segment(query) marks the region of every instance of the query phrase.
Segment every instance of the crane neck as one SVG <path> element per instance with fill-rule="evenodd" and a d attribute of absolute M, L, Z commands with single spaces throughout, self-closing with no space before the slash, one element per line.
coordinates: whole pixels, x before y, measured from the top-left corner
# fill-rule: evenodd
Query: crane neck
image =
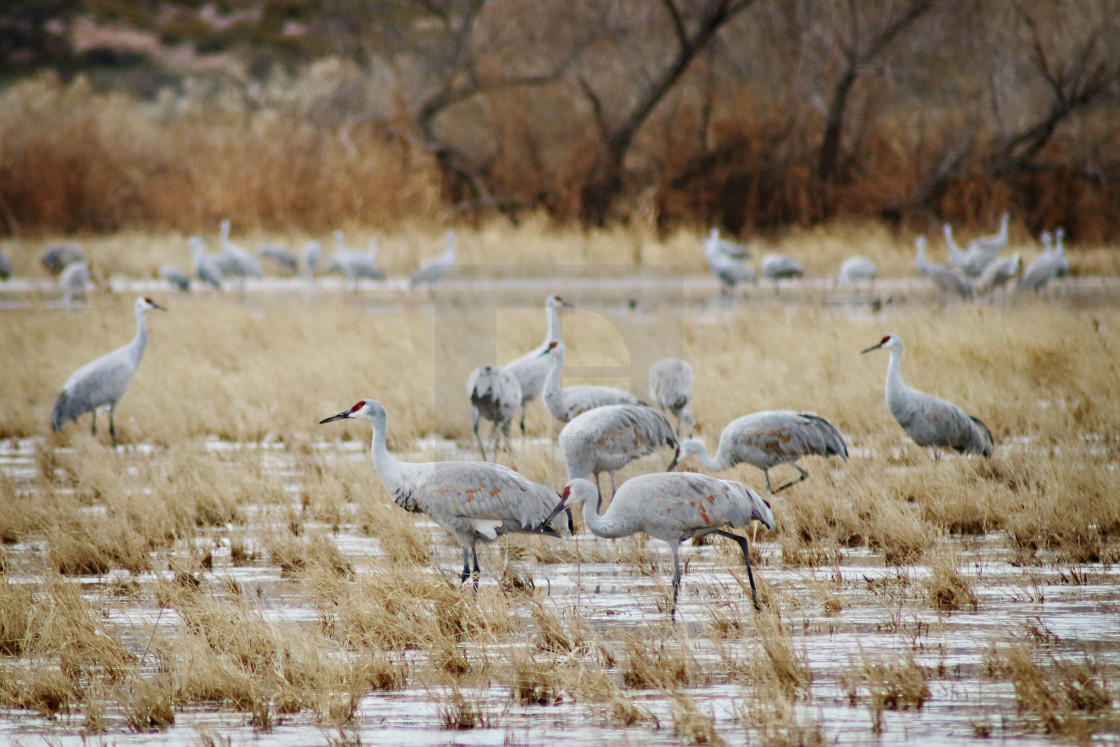
<path fill-rule="evenodd" d="M 137 333 L 133 340 L 128 347 L 130 357 L 134 366 L 138 364 L 144 352 L 148 338 L 148 330 L 146 320 L 147 309 L 143 306 L 137 305 L 135 310 L 135 314 L 137 323 Z"/>
<path fill-rule="evenodd" d="M 601 538 L 616 538 L 626 536 L 631 533 L 621 528 L 609 517 L 611 507 L 608 507 L 607 515 L 601 516 L 597 512 L 596 500 L 585 500 L 583 511 L 585 524 L 592 533 Z"/>
<path fill-rule="evenodd" d="M 722 448 L 723 444 L 722 439 L 714 459 L 709 455 L 702 441 L 696 441 L 699 449 L 696 454 L 701 464 L 705 469 L 718 472 L 727 469 L 730 465 L 726 462 L 729 462 L 729 455 L 725 453 Z"/>
<path fill-rule="evenodd" d="M 886 378 L 886 386 L 885 393 L 888 400 L 905 391 L 907 387 L 902 380 L 900 370 L 901 348 L 891 348 Z"/>
<path fill-rule="evenodd" d="M 384 413 L 376 414 L 372 422 L 371 454 L 375 469 L 382 483 L 388 492 L 393 493 L 403 479 L 402 470 L 402 463 L 392 457 L 387 448 L 386 437 L 386 427 L 387 419 Z"/>
<path fill-rule="evenodd" d="M 562 341 L 558 308 L 551 306 L 546 306 L 546 314 L 548 322 L 548 336 L 545 341 L 545 345 L 552 341 Z"/>

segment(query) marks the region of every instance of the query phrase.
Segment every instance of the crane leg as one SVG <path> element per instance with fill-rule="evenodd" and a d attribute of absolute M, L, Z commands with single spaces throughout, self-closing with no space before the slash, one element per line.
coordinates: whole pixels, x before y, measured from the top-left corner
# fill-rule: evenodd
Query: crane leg
<path fill-rule="evenodd" d="M 791 481 L 771 492 L 776 493 L 801 482 L 808 478 L 808 472 L 795 462 L 790 464 L 795 467 L 800 473 L 799 479 Z M 769 481 L 767 487 L 769 488 Z"/>
<path fill-rule="evenodd" d="M 472 544 L 471 551 L 473 562 L 473 586 L 476 593 L 479 585 L 480 573 L 476 547 Z"/>
<path fill-rule="evenodd" d="M 109 412 L 110 433 L 112 446 L 115 448 L 117 444 L 114 421 L 115 404 L 110 407 Z"/>
<path fill-rule="evenodd" d="M 479 446 L 483 462 L 487 461 L 485 450 L 482 440 L 479 434 L 477 421 L 476 421 L 473 428 L 475 436 Z"/>
<path fill-rule="evenodd" d="M 615 472 L 611 471 L 609 474 L 611 482 L 612 490 L 612 502 L 616 492 Z"/>
<path fill-rule="evenodd" d="M 740 546 L 742 550 L 745 564 L 748 572 L 748 577 L 752 593 L 752 601 L 756 610 L 761 610 L 757 597 L 756 588 L 750 561 L 748 544 L 745 537 L 723 530 L 717 530 L 717 534 L 724 536 L 737 542 Z"/>
<path fill-rule="evenodd" d="M 595 474 L 595 480 L 597 492 L 597 499 L 596 512 L 597 514 L 601 512 L 602 494 L 600 482 L 600 477 L 601 473 L 597 472 Z M 612 495 L 613 498 L 613 492 Z"/>
<path fill-rule="evenodd" d="M 95 407 L 92 411 L 92 421 L 91 430 L 92 434 L 96 439 L 96 413 L 97 411 Z"/>
<path fill-rule="evenodd" d="M 525 434 L 525 413 L 526 407 L 523 405 L 521 409 L 520 427 L 523 437 Z"/>
<path fill-rule="evenodd" d="M 461 584 L 466 583 L 471 576 L 470 559 L 470 548 L 464 544 L 463 549 L 463 556 L 464 564 L 461 576 Z"/>

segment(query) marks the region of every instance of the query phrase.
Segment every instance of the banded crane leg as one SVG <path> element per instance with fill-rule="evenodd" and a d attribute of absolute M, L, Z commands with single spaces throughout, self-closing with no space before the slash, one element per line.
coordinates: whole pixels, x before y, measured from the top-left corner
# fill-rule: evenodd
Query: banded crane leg
<path fill-rule="evenodd" d="M 461 576 L 461 584 L 466 583 L 473 575 L 473 584 L 476 591 L 478 587 L 480 572 L 477 556 L 476 548 L 473 546 L 463 546 L 463 556 L 464 564 Z M 473 558 L 473 574 L 470 562 Z"/>
<path fill-rule="evenodd" d="M 716 530 L 716 533 L 720 535 L 736 541 L 740 546 L 742 550 L 745 564 L 748 572 L 748 577 L 752 593 L 752 602 L 756 610 L 761 610 L 757 597 L 756 588 L 750 561 L 748 544 L 745 537 L 723 530 Z"/>
<path fill-rule="evenodd" d="M 781 486 L 775 490 L 770 490 L 770 485 L 767 471 L 767 488 L 772 493 L 776 493 L 801 482 L 808 478 L 808 472 L 795 462 L 790 465 L 795 467 L 800 473 L 800 478 L 789 482 Z"/>

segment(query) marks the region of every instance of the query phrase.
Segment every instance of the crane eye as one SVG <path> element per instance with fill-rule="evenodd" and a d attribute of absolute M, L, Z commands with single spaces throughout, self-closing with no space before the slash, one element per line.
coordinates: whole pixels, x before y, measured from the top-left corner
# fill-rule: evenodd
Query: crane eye
<path fill-rule="evenodd" d="M 366 405 L 365 400 L 363 400 L 356 403 L 351 409 L 351 413 L 356 412 Z"/>
<path fill-rule="evenodd" d="M 885 344 L 889 342 L 891 338 L 890 339 L 890 335 L 886 336 L 881 340 L 881 344 Z"/>

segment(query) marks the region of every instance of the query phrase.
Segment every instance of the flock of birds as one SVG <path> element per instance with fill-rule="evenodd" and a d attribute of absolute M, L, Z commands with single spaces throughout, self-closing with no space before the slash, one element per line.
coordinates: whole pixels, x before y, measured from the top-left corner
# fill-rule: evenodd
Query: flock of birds
<path fill-rule="evenodd" d="M 511 531 L 566 537 L 573 532 L 571 509 L 582 502 L 587 529 L 600 537 L 620 537 L 640 532 L 669 543 L 673 553 L 673 612 L 680 585 L 679 543 L 711 533 L 727 537 L 741 545 L 752 591 L 752 601 L 758 606 L 746 537 L 727 531 L 756 521 L 771 529 L 775 521 L 768 501 L 747 485 L 699 473 L 673 471 L 678 464 L 696 455 L 703 470 L 719 473 L 743 462 L 762 470 L 767 491 L 774 495 L 807 479 L 810 474 L 797 462 L 807 455 L 848 459 L 847 443 L 837 428 L 814 413 L 779 410 L 750 413 L 734 419 L 723 428 L 715 455 L 710 457 L 703 441 L 691 437 L 696 421 L 689 410 L 695 380 L 689 363 L 672 357 L 660 360 L 649 369 L 650 405 L 626 390 L 603 386 L 561 386 L 565 352 L 559 315 L 573 304 L 554 294 L 544 302 L 548 333 L 541 345 L 503 366 L 484 365 L 471 372 L 467 383 L 471 422 L 483 461 L 401 462 L 386 447 L 386 407 L 370 398 L 320 422 L 360 419 L 373 425 L 371 451 L 374 467 L 385 489 L 403 509 L 424 514 L 456 537 L 463 551 L 462 582 L 478 581 L 477 542 L 491 542 Z M 863 352 L 885 349 L 890 352 L 885 391 L 888 410 L 915 444 L 932 449 L 936 459 L 943 448 L 990 457 L 994 443 L 988 427 L 953 403 L 906 386 L 901 377 L 902 340 L 889 334 Z M 117 445 L 113 416 L 141 361 L 148 337 L 147 312 L 164 308 L 146 296 L 135 301 L 136 335 L 129 344 L 81 367 L 67 381 L 52 408 L 51 423 L 56 432 L 86 413 L 93 413 L 91 428 L 96 437 L 96 410 L 108 406 L 110 438 Z M 491 451 L 498 448 L 502 436 L 509 450 L 511 426 L 520 411 L 520 429 L 525 432 L 525 409 L 538 397 L 563 427 L 557 440 L 567 468 L 567 482 L 561 494 L 508 468 L 488 461 L 479 427 L 481 419 L 492 423 Z M 626 465 L 666 447 L 674 452 L 666 470 L 628 479 L 619 486 L 615 474 Z M 221 258 L 207 256 L 195 240 L 196 271 L 210 265 L 225 278 L 233 264 L 247 261 L 229 244 Z M 430 282 L 454 263 L 454 234 L 448 233 L 448 253 L 417 270 L 415 282 Z M 713 232 L 704 244 L 710 253 L 719 252 L 729 277 L 733 250 Z M 797 470 L 799 477 L 774 488 L 768 471 L 787 463 Z M 604 493 L 599 479 L 605 471 L 611 482 L 609 506 L 601 513 Z M 339 235 L 339 265 L 364 261 L 357 255 L 346 254 Z M 984 251 L 997 253 L 1002 244 L 994 243 Z M 228 241 L 228 224 L 223 224 L 222 241 Z M 995 256 L 978 270 L 983 275 Z"/>

